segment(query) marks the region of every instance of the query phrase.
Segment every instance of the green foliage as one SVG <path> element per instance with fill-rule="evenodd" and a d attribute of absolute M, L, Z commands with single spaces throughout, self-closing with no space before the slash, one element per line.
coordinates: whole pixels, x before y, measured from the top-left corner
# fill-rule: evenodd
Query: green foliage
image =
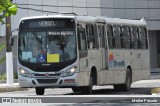
<path fill-rule="evenodd" d="M 6 60 L 6 56 L 2 56 L 4 57 L 0 58 L 0 64 L 4 63 Z"/>
<path fill-rule="evenodd" d="M 0 44 L 0 52 L 4 51 L 2 50 L 6 48 L 6 44 L 5 43 L 1 43 L 3 44 Z M 4 63 L 6 59 L 6 56 L 4 56 L 0 58 L 0 64 Z"/>
<path fill-rule="evenodd" d="M 15 73 L 14 71 L 14 79 L 18 79 L 18 73 Z"/>
<path fill-rule="evenodd" d="M 7 78 L 7 77 L 6 73 L 1 73 L 0 76 L 0 80 L 6 80 Z M 18 79 L 18 74 L 16 73 L 14 73 L 14 79 Z"/>
<path fill-rule="evenodd" d="M 6 80 L 7 78 L 6 79 L 6 75 L 7 74 L 4 73 L 0 74 L 0 80 Z"/>
<path fill-rule="evenodd" d="M 0 52 L 2 52 L 2 50 L 6 48 L 6 44 L 5 43 L 1 43 L 3 44 L 0 44 Z"/>
<path fill-rule="evenodd" d="M 4 21 L 2 19 L 9 16 L 14 15 L 16 15 L 17 11 L 17 5 L 13 4 L 12 4 L 10 0 L 0 0 L 0 13 L 4 12 L 2 13 L 4 14 L 0 15 L 0 22 L 4 23 Z"/>

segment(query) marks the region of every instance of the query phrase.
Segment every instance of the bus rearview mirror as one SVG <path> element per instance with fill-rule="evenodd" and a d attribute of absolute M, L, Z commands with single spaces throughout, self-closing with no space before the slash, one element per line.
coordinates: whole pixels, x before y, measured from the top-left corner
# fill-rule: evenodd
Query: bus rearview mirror
<path fill-rule="evenodd" d="M 14 44 L 14 36 L 12 36 L 10 40 L 10 46 L 13 46 Z"/>

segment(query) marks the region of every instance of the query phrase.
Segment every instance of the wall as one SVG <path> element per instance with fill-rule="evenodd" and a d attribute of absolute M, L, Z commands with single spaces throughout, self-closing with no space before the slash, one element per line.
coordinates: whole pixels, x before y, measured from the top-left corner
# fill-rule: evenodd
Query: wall
<path fill-rule="evenodd" d="M 150 30 L 160 30 L 160 0 L 159 1 L 157 0 L 101 0 L 101 6 L 104 7 L 106 7 L 101 10 L 101 14 L 104 16 L 106 16 L 118 18 L 137 19 L 140 19 L 144 17 L 147 21 L 149 31 Z"/>
<path fill-rule="evenodd" d="M 155 31 L 149 31 L 148 34 L 153 36 L 149 36 L 149 41 L 150 47 L 149 45 L 150 49 L 150 58 L 151 68 L 154 68 L 158 66 L 157 53 L 158 52 L 157 49 L 157 32 Z"/>
<path fill-rule="evenodd" d="M 144 17 L 145 17 L 147 23 L 147 27 L 149 31 L 149 35 L 150 47 L 151 51 L 150 49 L 151 68 L 158 68 L 156 67 L 160 66 L 160 56 L 158 52 L 159 43 L 158 45 L 157 41 L 158 37 L 160 39 L 160 4 L 160 0 L 101 0 L 101 6 L 106 8 L 102 8 L 101 13 L 103 16 L 107 16 L 115 18 L 119 18 L 136 19 L 140 19 Z"/>

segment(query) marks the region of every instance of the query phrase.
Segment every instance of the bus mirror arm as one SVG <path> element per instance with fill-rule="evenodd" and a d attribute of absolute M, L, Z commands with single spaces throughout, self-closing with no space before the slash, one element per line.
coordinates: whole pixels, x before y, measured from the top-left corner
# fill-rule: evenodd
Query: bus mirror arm
<path fill-rule="evenodd" d="M 13 46 L 14 44 L 14 36 L 15 36 L 17 35 L 12 35 L 13 32 L 18 31 L 18 29 L 15 29 L 11 31 L 10 44 L 10 46 Z"/>
<path fill-rule="evenodd" d="M 13 46 L 14 44 L 14 36 L 11 36 L 10 41 L 10 46 Z"/>

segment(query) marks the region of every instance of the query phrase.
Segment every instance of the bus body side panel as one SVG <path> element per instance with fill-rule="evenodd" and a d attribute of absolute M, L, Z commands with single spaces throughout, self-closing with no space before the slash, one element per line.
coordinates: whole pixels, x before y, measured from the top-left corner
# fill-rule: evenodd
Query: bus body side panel
<path fill-rule="evenodd" d="M 96 55 L 97 57 L 95 50 L 95 49 L 91 50 L 88 50 L 88 54 L 87 59 L 88 62 L 87 62 L 89 69 L 88 71 L 90 72 L 92 69 L 92 67 L 95 67 L 97 69 L 96 62 Z M 97 71 L 97 70 L 96 70 L 96 71 Z"/>
<path fill-rule="evenodd" d="M 106 67 L 108 67 L 106 69 L 103 70 L 101 70 L 101 77 L 102 77 L 102 82 L 101 82 L 101 85 L 109 85 L 110 84 L 112 85 L 114 83 L 114 72 L 115 70 L 114 70 L 115 68 L 110 65 L 111 67 L 109 67 L 109 58 L 111 58 L 109 57 L 109 53 L 111 53 L 109 52 L 110 50 L 108 49 L 108 50 L 106 50 L 106 60 L 107 60 L 107 64 L 106 64 L 107 65 Z M 111 51 L 113 53 L 113 51 Z M 111 61 L 110 61 L 111 62 Z M 111 64 L 112 64 L 112 63 Z"/>
<path fill-rule="evenodd" d="M 121 84 L 125 83 L 125 79 L 126 73 L 125 64 L 123 50 L 117 50 L 119 49 L 115 50 L 112 52 L 110 52 L 109 56 L 112 55 L 113 55 L 112 61 L 114 61 L 114 69 L 113 73 L 114 79 L 114 84 Z"/>
<path fill-rule="evenodd" d="M 150 79 L 150 60 L 149 56 L 150 58 L 149 54 L 149 50 L 142 50 L 141 53 L 141 57 L 142 71 L 143 74 L 142 75 L 142 80 Z"/>
<path fill-rule="evenodd" d="M 139 50 L 131 50 L 131 62 L 130 62 L 132 70 L 132 82 L 138 81 L 142 79 L 141 63 L 141 51 Z"/>
<path fill-rule="evenodd" d="M 101 56 L 100 52 L 101 53 L 99 49 L 97 50 L 95 50 L 96 59 L 95 57 L 96 61 L 96 65 L 97 73 L 97 84 L 100 85 L 101 85 L 102 81 L 101 72 L 100 68 L 101 64 L 100 66 L 100 59 L 101 61 L 100 56 L 101 58 L 100 54 Z"/>
<path fill-rule="evenodd" d="M 81 69 L 77 78 L 77 83 L 78 85 L 76 86 L 87 86 L 89 83 L 89 72 L 88 71 L 84 71 L 82 67 L 81 68 Z M 81 61 L 81 60 L 80 59 L 80 61 Z M 80 64 L 80 66 L 81 66 L 81 65 Z"/>
<path fill-rule="evenodd" d="M 124 59 L 125 65 L 125 69 L 126 71 L 128 67 L 131 67 L 131 73 L 132 71 L 132 67 L 130 63 L 131 61 L 131 50 L 129 49 L 125 49 L 124 52 Z M 132 78 L 133 78 L 133 77 L 132 76 Z"/>

